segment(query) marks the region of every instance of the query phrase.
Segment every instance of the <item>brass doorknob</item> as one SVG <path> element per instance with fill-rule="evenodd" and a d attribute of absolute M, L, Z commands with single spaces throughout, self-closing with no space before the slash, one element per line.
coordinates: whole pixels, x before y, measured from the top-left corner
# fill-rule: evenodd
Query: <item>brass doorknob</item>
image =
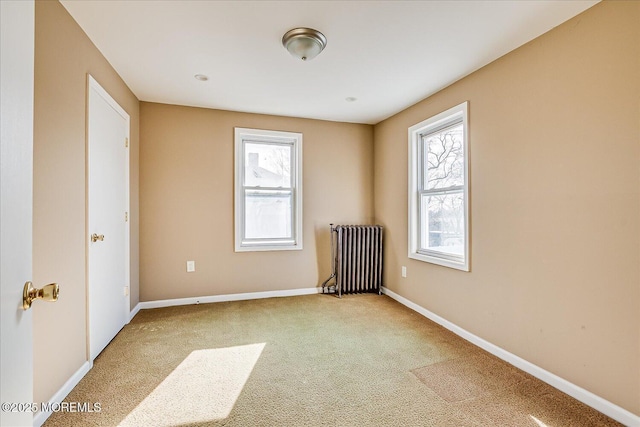
<path fill-rule="evenodd" d="M 34 288 L 32 282 L 29 281 L 25 283 L 23 294 L 23 309 L 28 310 L 31 306 L 32 302 L 36 299 L 42 299 L 46 301 L 54 302 L 58 300 L 59 291 L 59 287 L 57 283 L 52 283 L 47 285 L 40 289 Z"/>
<path fill-rule="evenodd" d="M 99 235 L 95 233 L 94 232 L 91 236 L 91 241 L 93 242 L 100 241 L 104 241 L 104 235 L 102 234 Z"/>

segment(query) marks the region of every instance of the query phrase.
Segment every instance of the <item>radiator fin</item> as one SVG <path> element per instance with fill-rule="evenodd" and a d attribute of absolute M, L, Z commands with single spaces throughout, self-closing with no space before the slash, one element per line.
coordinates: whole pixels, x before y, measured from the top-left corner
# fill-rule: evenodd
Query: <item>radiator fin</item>
<path fill-rule="evenodd" d="M 382 280 L 382 226 L 374 225 L 339 225 L 331 228 L 332 236 L 333 269 L 333 275 L 323 284 L 323 288 L 331 278 L 335 277 L 336 292 L 340 295 L 344 293 L 381 292 Z"/>

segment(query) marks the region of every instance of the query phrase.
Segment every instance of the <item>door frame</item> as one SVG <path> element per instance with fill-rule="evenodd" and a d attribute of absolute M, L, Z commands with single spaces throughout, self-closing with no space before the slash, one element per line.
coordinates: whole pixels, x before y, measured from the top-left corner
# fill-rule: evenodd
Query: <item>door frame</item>
<path fill-rule="evenodd" d="M 85 249 L 86 256 L 85 261 L 86 303 L 87 308 L 86 315 L 86 353 L 87 359 L 91 364 L 93 360 L 91 353 L 91 330 L 90 317 L 91 303 L 90 298 L 91 292 L 90 271 L 90 232 L 89 228 L 90 220 L 90 190 L 89 186 L 90 168 L 89 160 L 91 147 L 89 136 L 90 93 L 92 89 L 100 96 L 121 116 L 126 120 L 126 137 L 128 141 L 126 153 L 126 184 L 125 189 L 127 220 L 125 224 L 125 286 L 127 290 L 125 301 L 126 308 L 125 313 L 124 326 L 130 322 L 131 302 L 131 278 L 130 267 L 131 263 L 130 246 L 130 224 L 131 220 L 130 201 L 130 143 L 131 139 L 130 128 L 130 116 L 98 82 L 91 74 L 87 73 L 86 97 L 85 156 Z"/>

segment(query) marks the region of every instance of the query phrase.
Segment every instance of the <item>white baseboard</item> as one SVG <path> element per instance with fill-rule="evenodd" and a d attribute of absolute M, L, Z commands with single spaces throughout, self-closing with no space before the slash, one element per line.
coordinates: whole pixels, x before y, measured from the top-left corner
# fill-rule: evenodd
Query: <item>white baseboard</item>
<path fill-rule="evenodd" d="M 442 326 L 468 341 L 552 386 L 617 421 L 627 426 L 640 426 L 640 417 L 580 387 L 513 354 L 473 334 L 413 302 L 388 289 L 383 287 L 382 292 L 397 301 L 427 318 Z"/>
<path fill-rule="evenodd" d="M 278 297 L 284 297 L 306 295 L 321 293 L 321 288 L 303 288 L 299 289 L 258 292 L 208 296 L 173 299 L 140 302 L 138 306 L 142 309 L 160 308 L 164 307 L 184 305 L 233 301 L 259 299 Z"/>
<path fill-rule="evenodd" d="M 140 303 L 138 303 L 130 312 L 128 322 L 126 323 L 128 323 L 134 318 L 136 314 L 140 311 L 141 307 Z"/>
<path fill-rule="evenodd" d="M 62 402 L 65 398 L 93 366 L 92 362 L 86 361 L 65 383 L 54 395 L 48 402 L 50 404 L 58 403 Z M 33 425 L 35 427 L 40 427 L 49 417 L 53 413 L 50 411 L 41 411 L 34 414 Z"/>

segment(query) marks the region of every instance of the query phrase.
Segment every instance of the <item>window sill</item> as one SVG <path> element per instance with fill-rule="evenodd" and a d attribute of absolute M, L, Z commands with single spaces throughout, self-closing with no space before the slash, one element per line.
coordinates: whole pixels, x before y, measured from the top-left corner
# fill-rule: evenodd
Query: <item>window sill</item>
<path fill-rule="evenodd" d="M 235 252 L 248 252 L 271 251 L 283 251 L 302 250 L 303 248 L 301 244 L 244 244 L 235 247 Z"/>
<path fill-rule="evenodd" d="M 470 270 L 468 262 L 460 261 L 460 262 L 438 257 L 436 256 L 422 254 L 420 253 L 413 252 L 409 254 L 409 258 L 438 265 L 455 269 L 467 272 L 471 271 Z"/>

